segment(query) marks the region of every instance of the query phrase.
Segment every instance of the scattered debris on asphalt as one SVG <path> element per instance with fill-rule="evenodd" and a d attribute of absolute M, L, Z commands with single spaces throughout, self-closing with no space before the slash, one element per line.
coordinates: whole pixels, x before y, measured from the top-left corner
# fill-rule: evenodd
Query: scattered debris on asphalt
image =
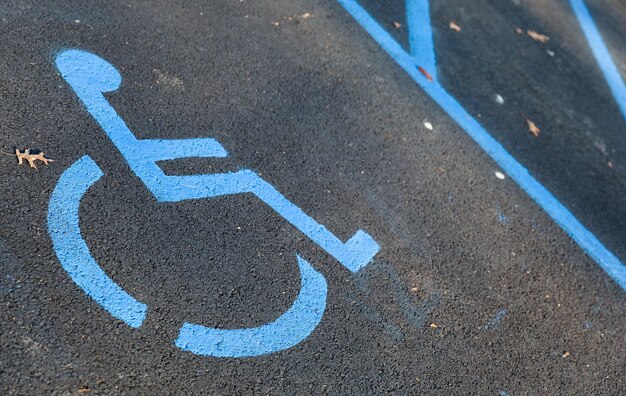
<path fill-rule="evenodd" d="M 433 80 L 432 77 L 428 71 L 426 71 L 423 67 L 419 66 L 418 65 L 418 70 L 425 76 L 428 81 L 432 81 Z"/>
<path fill-rule="evenodd" d="M 403 25 L 400 23 L 396 21 L 394 21 L 393 24 L 396 29 L 400 29 Z"/>
<path fill-rule="evenodd" d="M 542 34 L 530 29 L 528 29 L 527 32 L 528 36 L 532 38 L 533 40 L 538 41 L 545 44 L 546 43 L 550 40 L 549 36 Z"/>
<path fill-rule="evenodd" d="M 505 179 L 505 175 L 502 173 L 498 171 L 496 171 L 495 174 L 496 178 L 501 179 L 499 180 L 503 180 Z"/>
<path fill-rule="evenodd" d="M 313 15 L 307 12 L 301 15 L 302 20 L 303 19 L 307 19 L 313 16 Z"/>
<path fill-rule="evenodd" d="M 34 162 L 38 160 L 42 162 L 47 166 L 50 162 L 54 162 L 54 160 L 45 157 L 44 152 L 30 153 L 30 149 L 28 147 L 22 152 L 16 148 L 14 154 L 5 153 L 7 154 L 16 156 L 18 160 L 18 165 L 21 165 L 23 162 L 23 160 L 26 160 L 31 168 L 37 169 L 36 163 Z"/>
<path fill-rule="evenodd" d="M 496 103 L 500 104 L 504 104 L 504 98 L 499 94 L 495 94 L 494 99 Z"/>
<path fill-rule="evenodd" d="M 424 125 L 427 129 L 432 131 L 433 130 L 433 126 L 430 122 L 426 121 L 425 120 Z"/>
<path fill-rule="evenodd" d="M 533 134 L 536 138 L 537 137 L 540 135 L 540 130 L 533 121 L 526 117 L 525 118 L 528 128 L 529 132 Z"/>
<path fill-rule="evenodd" d="M 550 50 L 546 50 L 546 52 L 549 56 L 554 57 L 555 53 L 555 52 Z"/>
<path fill-rule="evenodd" d="M 449 24 L 449 28 L 457 32 L 461 32 L 462 28 L 454 21 L 451 21 Z"/>
<path fill-rule="evenodd" d="M 540 42 L 544 44 L 549 42 L 550 38 L 549 36 L 540 33 L 536 31 L 531 29 L 527 29 L 526 32 L 527 35 L 534 40 Z M 516 27 L 515 30 L 518 35 L 520 35 L 524 34 L 524 30 L 520 27 Z"/>
<path fill-rule="evenodd" d="M 566 351 L 565 351 L 562 356 L 564 358 L 568 358 L 566 357 L 570 356 L 570 352 Z"/>
<path fill-rule="evenodd" d="M 169 89 L 173 89 L 182 91 L 186 90 L 183 81 L 180 77 L 175 76 L 165 72 L 158 69 L 152 69 L 156 75 L 156 81 L 155 79 L 156 84 L 162 85 Z"/>

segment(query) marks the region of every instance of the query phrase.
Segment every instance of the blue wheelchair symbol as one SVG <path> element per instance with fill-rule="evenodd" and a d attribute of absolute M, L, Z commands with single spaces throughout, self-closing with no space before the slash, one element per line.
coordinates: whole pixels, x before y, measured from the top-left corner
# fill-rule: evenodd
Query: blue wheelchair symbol
<path fill-rule="evenodd" d="M 291 202 L 253 171 L 245 170 L 229 173 L 182 176 L 168 176 L 157 166 L 157 161 L 194 157 L 227 157 L 227 152 L 215 139 L 207 138 L 162 140 L 158 139 L 137 139 L 106 99 L 102 93 L 116 91 L 121 83 L 121 75 L 111 64 L 96 55 L 80 50 L 66 50 L 56 56 L 56 65 L 62 76 L 124 157 L 132 170 L 142 181 L 158 202 L 173 202 L 235 194 L 250 193 L 255 195 L 352 272 L 356 272 L 368 264 L 379 250 L 379 245 L 366 232 L 359 230 L 345 243 Z M 48 214 L 48 227 L 55 251 L 63 267 L 78 286 L 113 316 L 136 328 L 141 326 L 146 316 L 148 306 L 133 297 L 111 279 L 94 260 L 80 231 L 78 213 L 81 200 L 91 185 L 102 177 L 103 172 L 89 156 L 85 155 L 69 167 L 61 176 L 52 194 Z M 296 253 L 297 261 L 301 276 L 301 289 L 292 306 L 274 321 L 258 327 L 238 329 L 219 329 L 184 322 L 175 344 L 183 350 L 202 355 L 221 357 L 237 357 L 256 356 L 284 350 L 298 344 L 310 335 L 320 322 L 326 306 L 327 287 L 326 278 Z"/>

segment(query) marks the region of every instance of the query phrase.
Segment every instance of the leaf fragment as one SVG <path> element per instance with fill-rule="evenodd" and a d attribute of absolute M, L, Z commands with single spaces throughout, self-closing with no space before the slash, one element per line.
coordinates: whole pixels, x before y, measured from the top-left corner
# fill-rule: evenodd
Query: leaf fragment
<path fill-rule="evenodd" d="M 454 21 L 451 21 L 449 24 L 449 28 L 457 32 L 461 32 L 462 28 Z"/>
<path fill-rule="evenodd" d="M 432 81 L 433 79 L 430 73 L 423 68 L 422 66 L 418 66 L 418 69 L 422 75 L 424 75 L 428 81 Z"/>
<path fill-rule="evenodd" d="M 540 135 L 540 130 L 533 121 L 525 117 L 526 122 L 528 127 L 529 132 L 533 134 L 536 138 L 537 137 Z"/>
<path fill-rule="evenodd" d="M 528 29 L 527 32 L 528 36 L 535 40 L 545 44 L 546 43 L 550 40 L 549 36 L 539 33 L 533 30 Z"/>
<path fill-rule="evenodd" d="M 18 165 L 21 165 L 23 162 L 23 160 L 26 160 L 31 168 L 37 169 L 35 162 L 38 160 L 42 162 L 46 165 L 50 162 L 54 162 L 54 160 L 45 157 L 44 152 L 40 152 L 37 154 L 31 154 L 29 148 L 27 148 L 21 153 L 16 147 L 15 151 L 15 155 L 18 160 Z"/>

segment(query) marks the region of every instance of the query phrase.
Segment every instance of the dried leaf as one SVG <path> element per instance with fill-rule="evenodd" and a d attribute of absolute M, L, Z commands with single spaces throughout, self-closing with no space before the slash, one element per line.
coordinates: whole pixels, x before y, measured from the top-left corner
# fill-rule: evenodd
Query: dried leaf
<path fill-rule="evenodd" d="M 535 40 L 545 44 L 546 43 L 551 39 L 546 35 L 541 34 L 533 30 L 528 29 L 527 32 L 528 36 Z"/>
<path fill-rule="evenodd" d="M 16 149 L 15 150 L 15 154 L 18 160 L 18 165 L 21 165 L 23 162 L 23 160 L 26 160 L 31 168 L 37 169 L 35 162 L 37 160 L 41 161 L 47 166 L 49 162 L 53 162 L 54 160 L 46 158 L 45 157 L 43 152 L 39 152 L 38 154 L 31 154 L 30 149 L 26 148 L 23 153 Z"/>
<path fill-rule="evenodd" d="M 304 13 L 301 17 L 304 19 L 307 19 L 313 16 L 313 15 L 307 12 L 308 13 Z"/>
<path fill-rule="evenodd" d="M 562 354 L 563 359 L 564 358 L 568 358 L 566 357 L 570 356 L 570 352 L 566 351 Z"/>
<path fill-rule="evenodd" d="M 424 69 L 423 67 L 419 66 L 418 65 L 418 70 L 425 76 L 428 81 L 432 81 L 433 79 L 429 72 Z"/>
<path fill-rule="evenodd" d="M 449 28 L 457 32 L 461 32 L 462 29 L 461 28 L 455 21 L 451 21 L 449 24 Z"/>
<path fill-rule="evenodd" d="M 400 29 L 403 25 L 400 23 L 396 21 L 394 21 L 393 24 L 396 29 Z"/>
<path fill-rule="evenodd" d="M 538 137 L 540 133 L 540 129 L 538 128 L 534 122 L 527 118 L 525 118 L 529 131 L 530 132 L 536 137 Z"/>
<path fill-rule="evenodd" d="M 438 327 L 435 323 L 431 323 L 430 326 L 432 328 L 437 328 Z"/>

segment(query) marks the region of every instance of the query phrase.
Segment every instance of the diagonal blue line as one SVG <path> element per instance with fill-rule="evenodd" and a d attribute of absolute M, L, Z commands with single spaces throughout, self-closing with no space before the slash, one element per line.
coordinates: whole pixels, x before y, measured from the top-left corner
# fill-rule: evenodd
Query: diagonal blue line
<path fill-rule="evenodd" d="M 570 3 L 596 60 L 619 107 L 625 120 L 626 120 L 626 87 L 622 78 L 586 6 L 583 0 L 570 0 Z"/>
<path fill-rule="evenodd" d="M 337 0 L 343 7 L 419 86 L 452 118 L 458 123 L 479 146 L 574 240 L 622 289 L 626 292 L 626 268 L 615 255 L 610 252 L 592 233 L 583 226 L 565 206 L 528 172 L 526 168 L 520 163 L 477 122 L 462 106 L 456 99 L 452 96 L 436 81 L 430 82 L 418 72 L 415 60 L 354 0 Z"/>

